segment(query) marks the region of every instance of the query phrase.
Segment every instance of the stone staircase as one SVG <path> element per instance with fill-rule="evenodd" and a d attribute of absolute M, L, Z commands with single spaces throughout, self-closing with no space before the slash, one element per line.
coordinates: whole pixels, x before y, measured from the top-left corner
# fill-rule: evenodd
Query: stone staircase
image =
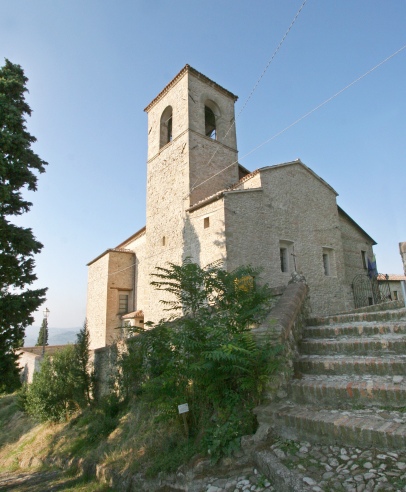
<path fill-rule="evenodd" d="M 288 400 L 259 407 L 255 411 L 261 427 L 270 426 L 274 433 L 286 439 L 303 439 L 331 444 L 338 444 L 389 449 L 406 449 L 406 308 L 376 312 L 355 313 L 311 319 L 303 333 L 303 338 L 299 346 L 299 356 L 295 362 L 295 376 L 290 384 Z"/>

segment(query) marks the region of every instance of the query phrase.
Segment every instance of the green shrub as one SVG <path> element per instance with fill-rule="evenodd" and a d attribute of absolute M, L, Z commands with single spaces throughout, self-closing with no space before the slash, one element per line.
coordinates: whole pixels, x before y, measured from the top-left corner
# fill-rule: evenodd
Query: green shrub
<path fill-rule="evenodd" d="M 158 413 L 158 419 L 171 421 L 178 418 L 178 404 L 189 403 L 188 424 L 191 438 L 200 438 L 204 434 L 203 444 L 215 460 L 239 446 L 239 437 L 255 430 L 255 421 L 250 410 L 259 403 L 264 386 L 271 375 L 277 371 L 279 365 L 278 354 L 281 347 L 276 347 L 268 340 L 257 343 L 252 333 L 252 327 L 263 319 L 270 307 L 271 298 L 269 288 L 258 281 L 258 271 L 250 267 L 241 268 L 231 273 L 214 266 L 204 269 L 188 261 L 180 266 L 171 264 L 166 268 L 159 268 L 153 283 L 159 290 L 165 290 L 173 295 L 172 300 L 164 301 L 167 310 L 171 313 L 168 319 L 142 329 L 136 329 L 133 338 L 129 339 L 126 352 L 121 356 L 121 369 L 123 390 L 127 394 L 135 393 L 143 400 L 150 403 Z"/>

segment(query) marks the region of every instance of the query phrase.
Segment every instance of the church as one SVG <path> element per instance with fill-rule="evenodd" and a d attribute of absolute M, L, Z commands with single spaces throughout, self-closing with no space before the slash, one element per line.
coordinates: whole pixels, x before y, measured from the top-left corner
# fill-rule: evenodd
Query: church
<path fill-rule="evenodd" d="M 147 190 L 146 225 L 123 242 L 99 255 L 88 264 L 87 320 L 92 350 L 109 345 L 117 339 L 122 326 L 141 326 L 148 321 L 156 322 L 167 315 L 159 301 L 162 296 L 150 284 L 150 275 L 156 267 L 171 262 L 179 265 L 186 257 L 203 267 L 218 260 L 230 271 L 241 265 L 250 265 L 261 268 L 261 279 L 272 287 L 286 286 L 294 271 L 304 274 L 309 286 L 312 315 L 333 314 L 354 309 L 352 281 L 356 275 L 367 273 L 368 259 L 372 259 L 374 241 L 337 203 L 335 190 L 304 163 L 299 160 L 261 168 L 250 172 L 238 163 L 234 105 L 238 97 L 187 64 L 145 109 L 148 116 Z"/>

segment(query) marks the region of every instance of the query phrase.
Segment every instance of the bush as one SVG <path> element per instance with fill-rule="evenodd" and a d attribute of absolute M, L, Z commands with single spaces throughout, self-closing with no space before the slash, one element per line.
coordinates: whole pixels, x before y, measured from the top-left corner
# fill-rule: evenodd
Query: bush
<path fill-rule="evenodd" d="M 42 362 L 40 370 L 34 374 L 32 385 L 23 388 L 20 399 L 24 405 L 27 412 L 40 421 L 49 421 L 60 422 L 67 419 L 74 413 L 90 403 L 91 381 L 89 362 L 89 335 L 85 324 L 77 337 L 77 343 L 73 345 L 68 345 L 51 356 L 46 356 Z"/>
<path fill-rule="evenodd" d="M 161 420 L 179 419 L 177 406 L 187 402 L 189 406 L 188 421 L 191 437 L 197 437 L 204 433 L 205 437 L 202 441 L 215 460 L 233 450 L 238 443 L 241 436 L 255 431 L 255 420 L 252 416 L 252 408 L 259 403 L 264 386 L 270 375 L 277 370 L 279 363 L 277 355 L 280 350 L 268 341 L 257 344 L 252 333 L 252 326 L 261 321 L 269 310 L 271 298 L 269 288 L 258 282 L 258 271 L 250 267 L 245 267 L 229 273 L 216 266 L 205 269 L 187 261 L 181 266 L 170 264 L 168 268 L 159 268 L 153 283 L 158 289 L 173 293 L 173 300 L 163 302 L 171 313 L 168 319 L 143 329 L 136 329 L 135 336 L 128 341 L 128 351 L 121 357 L 122 381 L 128 394 L 135 391 L 140 398 L 154 406 Z"/>

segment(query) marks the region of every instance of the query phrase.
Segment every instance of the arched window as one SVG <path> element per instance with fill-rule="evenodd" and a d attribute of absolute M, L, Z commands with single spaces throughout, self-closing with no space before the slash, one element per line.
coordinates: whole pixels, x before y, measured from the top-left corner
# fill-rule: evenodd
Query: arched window
<path fill-rule="evenodd" d="M 205 134 L 206 136 L 215 140 L 217 139 L 216 121 L 216 117 L 215 114 L 211 108 L 206 105 L 205 106 Z"/>
<path fill-rule="evenodd" d="M 161 116 L 160 125 L 160 148 L 172 141 L 172 107 L 168 106 L 164 111 Z"/>

